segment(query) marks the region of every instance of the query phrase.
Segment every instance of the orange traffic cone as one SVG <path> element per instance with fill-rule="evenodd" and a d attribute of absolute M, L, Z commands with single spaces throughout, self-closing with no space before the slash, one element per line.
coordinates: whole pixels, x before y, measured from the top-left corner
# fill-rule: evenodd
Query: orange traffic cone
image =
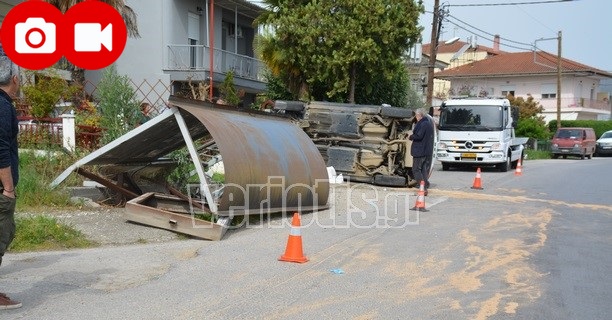
<path fill-rule="evenodd" d="M 285 253 L 277 260 L 281 261 L 290 262 L 304 263 L 309 260 L 304 256 L 302 247 L 301 228 L 300 215 L 296 212 L 293 216 L 291 229 L 286 248 Z"/>
<path fill-rule="evenodd" d="M 424 191 L 425 186 L 425 182 L 421 179 L 419 190 L 417 194 L 417 199 L 414 207 L 409 210 L 413 210 L 427 212 L 428 210 L 426 209 L 425 202 L 425 189 Z"/>
<path fill-rule="evenodd" d="M 482 190 L 481 174 L 481 170 L 479 166 L 477 169 L 476 176 L 473 183 L 472 189 L 477 189 Z"/>
<path fill-rule="evenodd" d="M 515 172 L 515 176 L 521 176 L 522 174 L 522 160 L 523 159 L 519 158 Z"/>

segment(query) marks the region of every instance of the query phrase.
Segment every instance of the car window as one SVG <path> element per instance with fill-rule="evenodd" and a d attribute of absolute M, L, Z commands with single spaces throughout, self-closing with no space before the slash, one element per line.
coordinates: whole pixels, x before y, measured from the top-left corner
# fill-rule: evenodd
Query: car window
<path fill-rule="evenodd" d="M 607 131 L 609 132 L 605 132 L 600 138 L 612 138 L 612 131 Z"/>
<path fill-rule="evenodd" d="M 583 131 L 582 133 L 581 130 L 559 130 L 557 134 L 557 138 L 575 138 L 579 137 L 583 135 Z"/>

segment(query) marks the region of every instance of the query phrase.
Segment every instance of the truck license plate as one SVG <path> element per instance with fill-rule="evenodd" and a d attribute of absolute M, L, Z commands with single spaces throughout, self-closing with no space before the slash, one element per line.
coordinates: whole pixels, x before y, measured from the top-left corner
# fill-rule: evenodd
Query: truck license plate
<path fill-rule="evenodd" d="M 462 158 L 475 158 L 477 157 L 476 153 L 462 153 Z"/>

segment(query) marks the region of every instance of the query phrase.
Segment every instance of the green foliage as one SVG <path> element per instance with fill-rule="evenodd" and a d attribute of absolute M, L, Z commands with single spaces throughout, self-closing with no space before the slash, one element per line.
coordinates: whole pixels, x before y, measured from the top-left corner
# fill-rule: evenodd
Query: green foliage
<path fill-rule="evenodd" d="M 31 79 L 33 83 L 23 86 L 22 90 L 25 96 L 26 101 L 31 105 L 31 115 L 37 118 L 42 118 L 48 116 L 54 109 L 56 104 L 62 100 L 72 100 L 73 97 L 83 89 L 80 86 L 69 83 L 63 79 L 52 69 L 40 71 L 25 71 L 26 79 Z"/>
<path fill-rule="evenodd" d="M 211 181 L 215 183 L 221 184 L 225 182 L 225 175 L 221 173 L 217 172 L 214 172 L 211 178 Z"/>
<path fill-rule="evenodd" d="M 169 154 L 169 157 L 175 161 L 177 165 L 175 169 L 168 175 L 168 182 L 177 188 L 186 193 L 187 189 L 187 185 L 190 181 L 191 173 L 195 168 L 192 161 L 187 147 L 181 148 L 183 149 L 176 150 Z"/>
<path fill-rule="evenodd" d="M 529 160 L 550 159 L 551 155 L 550 151 L 542 150 L 525 149 L 525 153 L 527 156 L 527 160 Z"/>
<path fill-rule="evenodd" d="M 222 84 L 220 85 L 219 90 L 221 95 L 221 99 L 222 99 L 228 104 L 233 106 L 237 106 L 241 100 L 235 87 L 234 86 L 234 71 L 228 71 Z"/>
<path fill-rule="evenodd" d="M 612 130 L 612 120 L 605 121 L 597 120 L 561 120 L 561 127 L 584 127 L 593 128 L 598 139 L 604 132 Z M 548 123 L 549 130 L 553 133 L 557 131 L 557 126 L 556 119 Z"/>
<path fill-rule="evenodd" d="M 61 249 L 90 247 L 94 244 L 85 237 L 80 231 L 59 222 L 56 218 L 43 215 L 38 215 L 22 217 L 18 215 L 16 217 L 16 232 L 15 237 L 11 245 L 10 251 L 15 252 L 42 250 L 57 250 Z"/>
<path fill-rule="evenodd" d="M 522 97 L 515 97 L 511 95 L 507 95 L 512 106 L 517 106 L 519 109 L 519 117 L 516 132 L 517 136 L 533 138 L 534 139 L 549 139 L 550 134 L 543 120 L 544 117 L 539 114 L 543 111 L 543 106 L 530 95 L 525 99 Z"/>
<path fill-rule="evenodd" d="M 98 85 L 97 96 L 99 100 L 98 109 L 101 115 L 100 124 L 105 130 L 102 139 L 102 143 L 107 143 L 112 141 L 124 134 L 138 125 L 140 117 L 139 103 L 135 98 L 135 92 L 132 86 L 129 77 L 118 75 L 115 65 L 111 65 L 104 72 L 102 79 Z"/>
<path fill-rule="evenodd" d="M 524 119 L 519 121 L 516 130 L 516 136 L 523 137 L 527 137 L 535 139 L 547 139 L 551 136 L 546 126 L 541 123 L 539 119 L 533 118 Z"/>
<path fill-rule="evenodd" d="M 354 102 L 355 92 L 352 88 L 360 83 L 371 82 L 370 86 L 374 88 L 375 76 L 381 74 L 390 79 L 404 51 L 420 37 L 421 29 L 418 25 L 418 18 L 423 9 L 422 3 L 411 0 L 346 0 L 292 1 L 266 0 L 270 10 L 260 16 L 255 23 L 274 27 L 274 34 L 259 37 L 255 48 L 260 57 L 275 75 L 282 75 L 287 88 L 298 98 L 304 90 L 308 98 L 314 92 L 318 94 L 324 93 L 326 99 L 316 100 L 343 101 Z M 386 97 L 382 101 L 389 103 L 390 98 Z"/>
<path fill-rule="evenodd" d="M 94 127 L 100 127 L 101 116 L 97 109 L 93 103 L 89 101 L 85 101 L 77 108 L 75 116 L 75 121 L 77 125 L 82 125 Z"/>
<path fill-rule="evenodd" d="M 49 185 L 64 169 L 78 159 L 77 155 L 74 156 L 61 153 L 50 153 L 43 155 L 39 155 L 28 152 L 21 152 L 19 164 L 20 172 L 20 179 L 17 188 L 18 195 L 17 200 L 17 210 L 47 209 L 55 207 L 72 207 L 69 195 L 65 190 L 59 189 L 51 189 Z M 73 180 L 67 181 L 63 184 L 72 185 L 82 181 L 73 176 Z"/>
<path fill-rule="evenodd" d="M 286 74 L 281 72 L 277 77 L 271 71 L 267 70 L 264 74 L 267 84 L 266 94 L 265 94 L 268 99 L 275 100 L 298 100 L 300 97 L 293 95 L 286 85 L 285 81 L 282 79 L 287 78 Z"/>
<path fill-rule="evenodd" d="M 359 78 L 355 98 L 355 102 L 359 104 L 363 104 L 380 105 L 384 103 L 397 107 L 416 107 L 421 100 L 414 91 L 410 89 L 409 76 L 405 67 L 400 63 L 395 67 L 394 71 L 389 78 L 382 73 L 376 73 L 369 77 L 364 76 Z"/>

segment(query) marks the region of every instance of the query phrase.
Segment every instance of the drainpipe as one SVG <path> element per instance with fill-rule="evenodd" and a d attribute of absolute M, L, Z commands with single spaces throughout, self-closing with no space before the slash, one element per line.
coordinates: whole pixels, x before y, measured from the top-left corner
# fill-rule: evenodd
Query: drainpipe
<path fill-rule="evenodd" d="M 210 59 L 209 74 L 210 78 L 209 89 L 209 100 L 212 101 L 213 95 L 213 86 L 214 64 L 214 32 L 215 34 L 214 25 L 214 0 L 210 0 L 209 21 L 209 45 Z"/>

